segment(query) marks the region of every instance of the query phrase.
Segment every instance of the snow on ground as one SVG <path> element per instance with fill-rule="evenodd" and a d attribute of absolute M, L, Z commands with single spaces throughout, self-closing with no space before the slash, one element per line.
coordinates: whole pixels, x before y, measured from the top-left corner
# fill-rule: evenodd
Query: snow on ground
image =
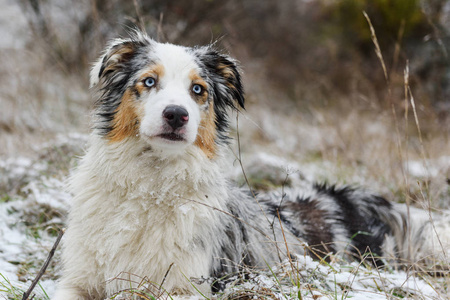
<path fill-rule="evenodd" d="M 405 162 L 405 169 L 413 176 L 417 178 L 425 177 L 434 177 L 440 175 L 440 170 L 445 169 L 450 169 L 450 156 L 443 156 L 437 159 L 423 160 L 414 160 Z"/>
<path fill-rule="evenodd" d="M 20 198 L 0 205 L 0 272 L 3 278 L 0 281 L 0 291 L 6 280 L 11 281 L 13 285 L 25 290 L 38 271 L 45 260 L 55 240 L 55 236 L 48 233 L 45 229 L 53 226 L 58 227 L 62 224 L 61 218 L 57 216 L 52 217 L 44 223 L 38 225 L 44 229 L 36 233 L 34 228 L 30 228 L 27 218 L 41 210 L 47 207 L 54 211 L 67 211 L 67 206 L 69 195 L 63 191 L 63 184 L 60 180 L 49 178 L 44 178 L 37 182 L 32 182 L 22 189 L 27 196 L 26 198 Z M 41 283 L 47 293 L 51 293 L 54 288 L 54 283 L 50 280 L 43 280 Z M 55 269 L 59 269 L 57 265 Z M 27 270 L 23 270 L 24 266 Z"/>
<path fill-rule="evenodd" d="M 82 148 L 86 141 L 86 136 L 73 134 L 68 136 L 61 136 L 35 150 L 39 154 L 37 158 L 24 157 L 8 158 L 0 162 L 0 299 L 21 299 L 21 294 L 26 290 L 44 262 L 56 238 L 58 228 L 62 228 L 69 204 L 70 195 L 65 191 L 64 181 L 74 163 L 73 157 L 82 153 Z M 437 278 L 388 269 L 377 270 L 367 265 L 345 262 L 338 259 L 329 264 L 316 261 L 307 256 L 299 256 L 292 262 L 288 262 L 272 267 L 270 271 L 253 271 L 249 277 L 244 280 L 231 281 L 223 295 L 218 295 L 219 299 L 244 294 L 255 299 L 299 299 L 380 299 L 446 299 L 450 296 L 444 287 L 450 283 L 447 277 Z M 294 186 L 313 179 L 302 174 L 319 174 L 322 167 L 304 166 L 272 154 L 261 152 L 246 156 L 248 160 L 244 161 L 247 174 L 253 179 L 260 175 L 262 180 L 271 180 L 281 186 L 288 176 Z M 46 299 L 53 294 L 55 287 L 55 279 L 60 275 L 59 250 L 58 250 L 40 284 L 34 291 L 37 295 L 36 299 Z M 425 162 L 429 170 L 444 163 L 439 160 Z M 237 163 L 229 173 L 236 178 L 241 170 Z M 415 175 L 420 175 L 421 167 L 414 167 L 409 171 Z M 421 166 L 421 162 L 415 162 L 409 166 Z"/>
<path fill-rule="evenodd" d="M 244 289 L 250 291 L 255 291 L 264 287 L 269 288 L 277 299 L 300 299 L 299 294 L 301 294 L 301 299 L 390 299 L 397 297 L 402 298 L 415 297 L 419 299 L 447 299 L 447 295 L 435 289 L 429 282 L 401 271 L 395 271 L 387 269 L 378 270 L 356 263 L 334 262 L 327 265 L 314 260 L 308 256 L 298 256 L 291 262 L 285 262 L 280 266 L 272 268 L 271 274 L 257 274 L 244 284 L 228 290 L 226 295 Z"/>
<path fill-rule="evenodd" d="M 65 190 L 64 182 L 67 172 L 62 171 L 58 168 L 68 169 L 64 156 L 73 156 L 73 153 L 80 153 L 85 137 L 77 134 L 73 134 L 66 137 L 61 136 L 51 143 L 42 145 L 35 151 L 40 154 L 36 158 L 23 157 L 9 158 L 0 162 L 0 299 L 5 299 L 12 294 L 21 295 L 28 287 L 43 264 L 56 239 L 57 232 L 63 225 L 68 207 L 70 196 Z M 54 287 L 54 279 L 60 272 L 58 261 L 59 251 L 56 255 L 49 267 L 49 275 L 45 275 L 40 283 L 42 288 L 35 288 L 38 298 L 45 298 L 45 293 L 52 294 Z"/>

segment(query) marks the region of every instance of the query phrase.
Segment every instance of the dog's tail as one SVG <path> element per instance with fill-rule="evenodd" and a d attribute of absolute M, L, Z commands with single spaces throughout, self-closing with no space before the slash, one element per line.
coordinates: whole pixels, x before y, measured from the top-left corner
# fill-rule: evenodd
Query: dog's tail
<path fill-rule="evenodd" d="M 382 197 L 363 190 L 350 187 L 340 187 L 316 184 L 309 188 L 301 188 L 287 189 L 282 192 L 278 191 L 258 195 L 260 201 L 265 201 L 269 215 L 278 216 L 286 228 L 308 245 L 307 249 L 313 257 L 324 258 L 331 252 L 351 258 L 363 259 L 376 265 L 382 265 L 386 262 L 390 265 L 397 265 L 409 267 L 415 265 L 422 267 L 424 271 L 434 270 L 438 271 L 450 269 L 450 212 L 435 213 L 428 210 L 420 209 L 404 204 L 392 203 Z"/>
<path fill-rule="evenodd" d="M 391 234 L 386 236 L 382 247 L 385 259 L 391 262 L 394 260 L 401 265 L 416 266 L 426 266 L 426 270 L 448 270 L 450 261 L 450 213 L 435 213 L 402 204 L 393 204 L 393 209 L 387 216 L 385 221 L 391 229 Z"/>

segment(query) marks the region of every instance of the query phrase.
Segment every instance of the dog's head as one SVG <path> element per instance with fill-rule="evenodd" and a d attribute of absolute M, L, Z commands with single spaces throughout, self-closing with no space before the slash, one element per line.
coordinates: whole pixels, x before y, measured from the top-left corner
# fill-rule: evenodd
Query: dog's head
<path fill-rule="evenodd" d="M 159 43 L 140 33 L 136 33 L 132 38 L 114 40 L 91 71 L 91 86 L 97 86 L 100 93 L 96 105 L 98 120 L 97 126 L 98 132 L 112 143 L 120 142 L 127 138 L 137 138 L 145 141 L 153 149 L 181 153 L 189 145 L 196 145 L 210 158 L 215 156 L 218 145 L 226 141 L 227 122 L 227 107 L 235 108 L 244 107 L 243 89 L 237 64 L 235 60 L 218 52 L 210 47 L 190 48 L 168 44 Z"/>

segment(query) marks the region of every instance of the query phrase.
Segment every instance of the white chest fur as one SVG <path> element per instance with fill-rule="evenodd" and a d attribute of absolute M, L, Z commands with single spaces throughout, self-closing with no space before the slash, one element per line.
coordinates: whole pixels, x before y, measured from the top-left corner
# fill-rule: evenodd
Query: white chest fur
<path fill-rule="evenodd" d="M 117 145 L 107 145 L 101 140 L 94 140 L 88 152 L 71 180 L 71 189 L 74 194 L 73 204 L 69 218 L 69 227 L 66 237 L 65 260 L 73 260 L 76 256 L 88 268 L 92 268 L 92 281 L 97 281 L 99 285 L 123 272 L 127 272 L 142 277 L 146 276 L 153 283 L 160 284 L 169 267 L 174 264 L 164 282 L 164 287 L 170 290 L 176 285 L 178 289 L 192 290 L 192 286 L 186 278 L 207 276 L 211 267 L 211 245 L 205 248 L 206 244 L 214 243 L 214 234 L 222 225 L 223 214 L 212 208 L 223 209 L 227 196 L 225 181 L 221 175 L 219 165 L 212 162 L 197 148 L 188 149 L 182 157 L 161 159 L 138 145 L 134 140 L 128 140 Z M 119 280 L 113 280 L 105 286 L 109 294 L 130 286 L 130 282 Z M 186 282 L 186 285 L 180 287 L 180 282 Z"/>

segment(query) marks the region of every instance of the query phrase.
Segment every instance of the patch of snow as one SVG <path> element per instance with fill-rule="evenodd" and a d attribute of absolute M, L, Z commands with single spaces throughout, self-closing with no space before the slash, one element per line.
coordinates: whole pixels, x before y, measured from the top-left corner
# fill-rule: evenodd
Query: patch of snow
<path fill-rule="evenodd" d="M 437 159 L 427 160 L 413 160 L 405 162 L 405 168 L 408 172 L 411 175 L 418 178 L 429 177 L 435 177 L 442 173 L 444 173 L 448 170 L 450 170 L 450 156 L 443 156 Z"/>
<path fill-rule="evenodd" d="M 356 263 L 334 262 L 328 266 L 324 265 L 308 256 L 298 256 L 293 262 L 294 272 L 292 273 L 292 266 L 288 261 L 272 270 L 276 277 L 269 273 L 261 274 L 243 284 L 232 287 L 226 294 L 241 290 L 257 290 L 265 287 L 276 293 L 277 299 L 289 299 L 296 298 L 298 292 L 302 293 L 302 299 L 322 299 L 320 297 L 336 299 L 391 299 L 394 292 L 410 293 L 412 295 L 418 295 L 420 299 L 447 299 L 447 295 L 439 291 L 428 282 L 424 280 L 402 271 L 391 271 L 387 269 L 370 269 Z M 300 279 L 300 289 L 291 281 Z M 280 282 L 284 279 L 288 279 L 287 283 Z M 299 276 L 295 273 L 299 270 Z"/>
<path fill-rule="evenodd" d="M 40 205 L 50 206 L 52 210 L 67 211 L 70 195 L 64 191 L 64 184 L 61 180 L 54 178 L 48 178 L 40 174 L 43 169 L 42 165 L 34 163 L 29 159 L 20 157 L 16 159 L 10 159 L 1 162 L 1 167 L 11 170 L 9 176 L 23 176 L 33 174 L 34 178 L 20 191 L 22 196 L 15 195 L 5 203 L 0 203 L 0 278 L 1 284 L 9 285 L 4 280 L 11 282 L 14 287 L 26 290 L 44 262 L 56 239 L 44 230 L 40 230 L 40 238 L 34 238 L 26 222 L 26 215 L 43 213 Z M 55 281 L 44 279 L 39 282 L 47 294 L 53 293 Z M 27 276 L 19 275 L 22 265 L 30 262 L 33 266 Z M 53 223 L 58 224 L 62 222 L 60 217 L 56 216 L 39 226 L 44 227 Z M 37 286 L 34 291 L 39 298 L 44 298 L 44 292 Z M 0 298 L 8 296 L 0 287 Z"/>

